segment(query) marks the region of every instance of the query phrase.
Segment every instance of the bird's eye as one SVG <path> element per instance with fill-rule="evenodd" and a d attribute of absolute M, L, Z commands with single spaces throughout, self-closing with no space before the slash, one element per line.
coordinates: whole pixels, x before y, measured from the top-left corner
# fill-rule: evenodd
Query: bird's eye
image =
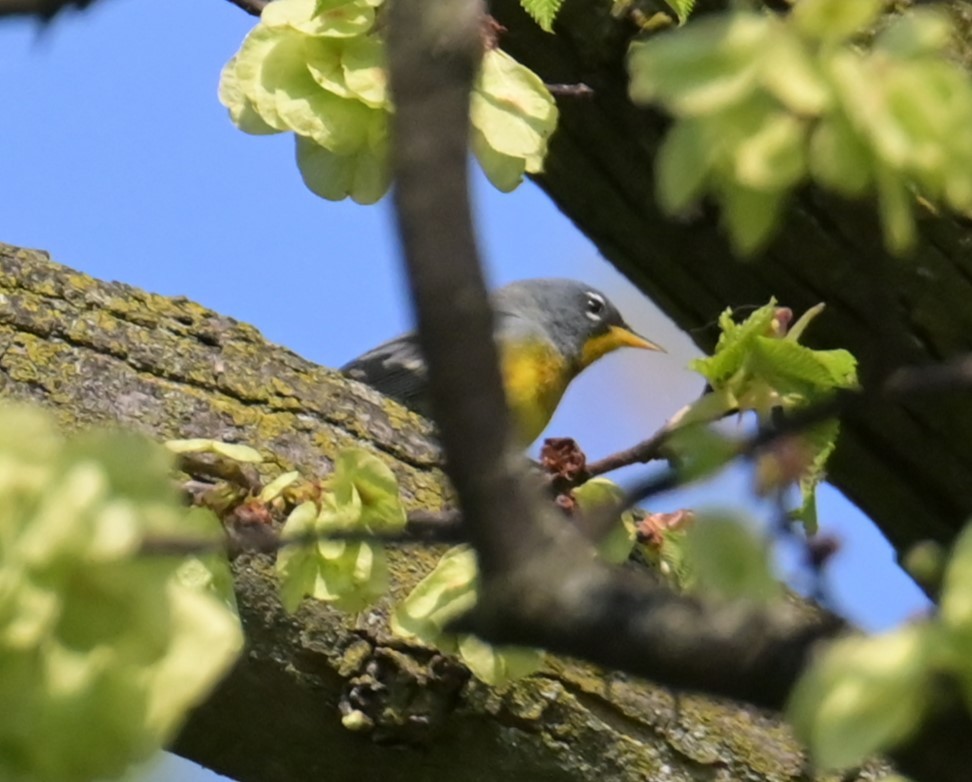
<path fill-rule="evenodd" d="M 603 297 L 598 294 L 592 292 L 587 294 L 585 306 L 585 313 L 591 320 L 599 321 L 605 308 L 605 301 Z"/>

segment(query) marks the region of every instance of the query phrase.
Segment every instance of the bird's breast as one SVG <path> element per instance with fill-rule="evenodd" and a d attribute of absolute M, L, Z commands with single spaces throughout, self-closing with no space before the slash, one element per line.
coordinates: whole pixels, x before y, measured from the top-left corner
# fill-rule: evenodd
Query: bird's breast
<path fill-rule="evenodd" d="M 551 419 L 572 377 L 568 363 L 551 344 L 542 340 L 501 346 L 502 368 L 508 403 L 512 412 L 520 441 L 525 445 L 533 442 L 540 435 Z"/>

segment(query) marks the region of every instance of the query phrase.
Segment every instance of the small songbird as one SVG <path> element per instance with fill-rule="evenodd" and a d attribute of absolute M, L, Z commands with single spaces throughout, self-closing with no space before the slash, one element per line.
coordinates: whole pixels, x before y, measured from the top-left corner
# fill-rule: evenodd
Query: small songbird
<path fill-rule="evenodd" d="M 524 445 L 530 444 L 541 434 L 553 415 L 569 383 L 582 371 L 602 356 L 623 346 L 662 351 L 659 346 L 634 332 L 603 293 L 580 282 L 564 279 L 532 279 L 515 282 L 494 292 L 491 299 L 495 314 L 495 336 L 499 347 L 505 391 L 513 415 L 519 441 Z M 420 413 L 428 415 L 426 367 L 415 334 L 409 333 L 378 346 L 345 365 L 341 370 L 346 376 L 365 383 Z"/>

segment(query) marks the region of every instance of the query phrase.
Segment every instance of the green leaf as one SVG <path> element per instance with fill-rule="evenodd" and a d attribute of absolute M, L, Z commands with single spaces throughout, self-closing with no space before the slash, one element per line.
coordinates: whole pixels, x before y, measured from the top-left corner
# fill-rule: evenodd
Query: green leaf
<path fill-rule="evenodd" d="M 726 389 L 739 409 L 753 409 L 765 417 L 772 406 L 792 407 L 818 401 L 839 388 L 852 388 L 856 386 L 856 361 L 848 351 L 813 351 L 784 336 L 776 320 L 777 304 L 772 299 L 769 304 L 757 310 L 743 324 L 735 324 L 728 309 L 720 318 L 722 333 L 713 356 L 692 362 L 691 367 L 702 374 L 717 391 Z M 796 333 L 801 333 L 807 322 L 801 319 L 796 328 Z"/>
<path fill-rule="evenodd" d="M 275 0 L 264 8 L 261 14 L 261 24 L 271 28 L 287 28 L 311 36 L 337 37 L 341 38 L 362 35 L 370 30 L 375 21 L 374 4 L 360 0 Z"/>
<path fill-rule="evenodd" d="M 360 611 L 387 592 L 389 578 L 386 554 L 382 546 L 375 542 L 327 539 L 327 534 L 359 530 L 373 532 L 393 529 L 395 503 L 380 495 L 379 482 L 386 478 L 368 460 L 377 458 L 350 448 L 338 473 L 332 478 L 331 487 L 336 493 L 323 493 L 318 504 L 306 502 L 293 509 L 281 530 L 281 540 L 294 542 L 279 551 L 276 566 L 282 603 L 288 611 L 294 612 L 303 598 L 308 596 L 347 611 Z M 358 458 L 363 453 L 366 458 L 359 465 Z M 338 465 L 342 460 L 343 454 L 338 456 Z M 404 512 L 400 524 L 404 526 Z"/>
<path fill-rule="evenodd" d="M 745 523 L 736 518 L 707 515 L 697 519 L 688 529 L 682 543 L 683 567 L 687 576 L 689 588 L 726 599 L 743 599 L 766 601 L 779 597 L 783 592 L 772 572 L 769 547 L 766 540 L 754 533 Z"/>
<path fill-rule="evenodd" d="M 346 84 L 352 95 L 371 107 L 386 110 L 390 108 L 390 101 L 388 93 L 388 84 L 384 46 L 376 37 L 356 37 L 345 44 L 341 57 L 341 66 Z"/>
<path fill-rule="evenodd" d="M 666 0 L 667 4 L 674 10 L 680 25 L 685 23 L 695 7 L 696 0 Z"/>
<path fill-rule="evenodd" d="M 477 571 L 475 554 L 469 546 L 457 546 L 447 551 L 430 574 L 420 581 L 406 598 L 396 608 L 391 620 L 391 630 L 399 636 L 416 638 L 428 644 L 440 645 L 445 626 L 475 606 L 477 594 Z"/>
<path fill-rule="evenodd" d="M 801 117 L 815 117 L 831 107 L 834 99 L 831 88 L 824 77 L 817 54 L 802 40 L 781 26 L 773 37 L 768 49 L 762 58 L 760 80 L 763 86 L 790 111 Z"/>
<path fill-rule="evenodd" d="M 0 699 L 5 707 L 0 714 L 0 778 L 60 782 L 117 776 L 131 763 L 147 757 L 171 739 L 190 707 L 202 700 L 235 659 L 243 642 L 237 618 L 195 578 L 185 579 L 185 566 L 178 558 L 146 556 L 140 552 L 148 539 L 196 537 L 208 542 L 216 519 L 199 511 L 185 513 L 171 487 L 171 455 L 161 446 L 130 434 L 94 431 L 67 441 L 58 436 L 49 418 L 35 411 L 0 407 L 0 592 Z"/>
<path fill-rule="evenodd" d="M 779 191 L 792 187 L 803 177 L 806 169 L 805 150 L 806 126 L 803 122 L 788 114 L 780 112 L 767 118 L 757 132 L 735 148 L 735 180 L 745 187 L 768 192 L 779 199 Z"/>
<path fill-rule="evenodd" d="M 280 130 L 291 130 L 338 154 L 352 154 L 368 144 L 376 126 L 387 122 L 386 112 L 373 109 L 356 99 L 344 98 L 318 84 L 308 67 L 308 61 L 322 56 L 323 49 L 313 39 L 288 28 L 277 29 L 258 25 L 247 38 L 237 56 L 236 74 L 239 87 L 254 109 L 266 123 Z"/>
<path fill-rule="evenodd" d="M 290 471 L 280 475 L 270 483 L 263 487 L 259 495 L 259 500 L 265 503 L 269 503 L 276 499 L 289 487 L 301 478 L 299 471 Z"/>
<path fill-rule="evenodd" d="M 471 609 L 476 604 L 478 571 L 474 552 L 469 546 L 457 546 L 446 552 L 433 571 L 421 581 L 396 608 L 389 622 L 393 633 L 402 637 L 416 639 L 447 653 L 456 652 L 477 678 L 493 686 L 502 686 L 514 679 L 528 675 L 541 666 L 543 657 L 540 651 L 518 647 L 494 647 L 469 634 L 454 636 L 444 633 L 444 627 Z"/>
<path fill-rule="evenodd" d="M 722 468 L 739 455 L 737 443 L 711 427 L 700 423 L 686 424 L 682 423 L 671 433 L 666 444 L 666 452 L 673 464 L 678 470 L 681 481 L 690 482 L 710 476 Z"/>
<path fill-rule="evenodd" d="M 728 230 L 731 242 L 736 252 L 744 256 L 753 255 L 766 245 L 779 221 L 779 217 L 786 201 L 786 193 L 784 189 L 767 191 L 739 185 L 732 181 L 724 181 L 720 186 L 723 203 L 723 220 Z"/>
<path fill-rule="evenodd" d="M 234 460 L 238 462 L 251 463 L 261 463 L 263 459 L 262 455 L 252 447 L 240 444 L 234 444 L 214 441 L 212 448 L 214 454 Z"/>
<path fill-rule="evenodd" d="M 237 58 L 234 56 L 221 71 L 218 96 L 220 101 L 229 111 L 231 120 L 241 131 L 255 135 L 278 134 L 281 130 L 265 122 L 247 98 L 240 85 L 236 70 Z"/>
<path fill-rule="evenodd" d="M 872 155 L 864 141 L 852 128 L 843 112 L 835 112 L 820 121 L 811 135 L 809 166 L 812 176 L 822 185 L 850 197 L 860 196 L 872 183 L 873 168 Z"/>
<path fill-rule="evenodd" d="M 972 666 L 969 662 L 972 657 L 972 525 L 967 524 L 954 544 L 943 582 L 940 605 L 940 618 L 943 634 L 944 658 L 948 668 L 960 681 L 967 704 L 972 704 Z"/>
<path fill-rule="evenodd" d="M 844 350 L 826 351 L 816 351 L 789 340 L 758 337 L 752 341 L 747 362 L 747 370 L 759 383 L 769 385 L 786 406 L 819 401 L 837 388 L 853 388 L 856 384 L 856 363 L 851 354 Z M 741 404 L 748 406 L 745 400 L 741 398 Z M 746 393 L 740 393 L 739 397 L 746 397 Z"/>
<path fill-rule="evenodd" d="M 715 160 L 715 148 L 708 136 L 704 122 L 689 119 L 675 124 L 663 140 L 656 157 L 656 191 L 661 206 L 672 215 L 682 212 L 700 198 L 704 192 Z"/>
<path fill-rule="evenodd" d="M 308 545 L 295 544 L 281 549 L 277 557 L 276 568 L 280 583 L 281 602 L 289 612 L 295 611 L 304 596 L 313 593 L 320 568 L 315 556 L 315 549 Z M 318 510 L 314 502 L 307 501 L 293 509 L 289 515 L 281 532 L 281 539 L 301 539 L 310 537 L 315 533 Z"/>
<path fill-rule="evenodd" d="M 832 643 L 798 682 L 787 707 L 787 718 L 810 749 L 815 764 L 825 769 L 853 766 L 906 738 L 921 721 L 929 702 L 933 672 L 930 665 L 934 653 L 935 635 L 929 626 L 915 624 L 881 636 L 848 638 Z"/>
<path fill-rule="evenodd" d="M 883 9 L 883 0 L 855 0 L 851 2 L 844 0 L 800 0 L 792 12 L 793 19 L 799 30 L 806 36 L 828 42 L 841 41 L 861 32 L 875 21 Z"/>
<path fill-rule="evenodd" d="M 210 453 L 230 459 L 234 461 L 246 463 L 261 463 L 263 459 L 262 455 L 251 447 L 241 444 L 233 444 L 210 439 L 196 438 L 192 439 L 172 440 L 165 442 L 165 446 L 171 451 L 178 454 L 191 453 Z"/>
<path fill-rule="evenodd" d="M 553 23 L 563 3 L 563 0 L 520 0 L 523 8 L 537 23 L 545 32 L 551 33 Z"/>
<path fill-rule="evenodd" d="M 924 8 L 915 8 L 904 14 L 892 17 L 887 26 L 876 37 L 875 48 L 896 58 L 909 59 L 938 53 L 947 47 L 953 37 L 953 27 L 948 15 L 938 9 Z"/>
<path fill-rule="evenodd" d="M 760 50 L 771 40 L 773 31 L 768 19 L 759 15 L 738 13 L 731 15 L 704 18 L 676 31 L 633 43 L 629 49 L 628 66 L 631 77 L 629 91 L 633 101 L 642 104 L 658 100 L 677 116 L 700 116 L 722 110 L 747 98 L 758 86 Z"/>
<path fill-rule="evenodd" d="M 546 152 L 547 142 L 556 127 L 558 114 L 555 102 L 541 79 L 501 50 L 493 49 L 486 54 L 483 60 L 479 78 L 471 95 L 470 122 L 482 135 L 484 141 L 498 153 L 524 160 L 528 171 L 539 171 Z"/>
<path fill-rule="evenodd" d="M 384 196 L 390 185 L 387 157 L 387 148 L 383 145 L 376 149 L 364 149 L 356 153 L 343 155 L 332 152 L 309 139 L 296 135 L 296 158 L 300 173 L 305 185 L 314 193 L 328 200 L 341 200 L 348 197 L 361 204 L 373 204 Z"/>
<path fill-rule="evenodd" d="M 239 616 L 235 593 L 233 577 L 226 551 L 217 548 L 210 554 L 186 557 L 176 572 L 176 579 L 181 583 L 197 591 L 209 592 L 223 603 L 233 614 Z M 200 542 L 219 547 L 226 539 L 222 524 L 214 513 L 209 509 L 199 507 L 190 509 L 186 512 L 185 525 L 188 535 L 190 530 L 200 538 Z"/>
<path fill-rule="evenodd" d="M 253 133 L 295 132 L 297 163 L 305 185 L 314 193 L 331 201 L 349 197 L 361 204 L 376 203 L 389 189 L 388 149 L 390 105 L 382 30 L 374 25 L 375 10 L 382 0 L 274 0 L 222 73 L 219 97 L 240 129 Z M 492 183 L 507 191 L 521 183 L 524 174 L 541 172 L 549 138 L 556 126 L 558 113 L 554 100 L 539 78 L 500 50 L 491 50 L 485 55 L 470 107 L 475 152 Z"/>
<path fill-rule="evenodd" d="M 542 667 L 544 658 L 543 651 L 521 647 L 494 647 L 472 635 L 464 634 L 457 637 L 457 647 L 459 656 L 476 678 L 493 687 L 504 687 L 512 681 L 530 675 Z"/>
<path fill-rule="evenodd" d="M 793 520 L 801 523 L 808 537 L 814 535 L 818 532 L 816 489 L 826 476 L 825 465 L 835 449 L 840 428 L 838 421 L 834 420 L 805 430 L 799 437 L 799 444 L 808 450 L 809 462 L 798 483 L 801 499 L 800 506 L 790 511 L 788 515 Z"/>
<path fill-rule="evenodd" d="M 493 186 L 502 192 L 511 192 L 522 183 L 526 170 L 526 162 L 524 158 L 505 155 L 495 150 L 488 142 L 483 134 L 473 126 L 470 130 L 470 139 L 471 147 L 483 171 Z"/>
<path fill-rule="evenodd" d="M 385 462 L 370 452 L 359 448 L 348 448 L 339 453 L 335 461 L 334 473 L 328 480 L 328 486 L 333 491 L 337 504 L 360 503 L 360 516 L 357 523 L 362 529 L 375 533 L 394 533 L 404 529 L 406 522 L 406 512 L 401 501 L 397 478 Z"/>
<path fill-rule="evenodd" d="M 727 386 L 735 375 L 743 368 L 749 353 L 757 338 L 771 333 L 778 306 L 775 299 L 771 299 L 769 303 L 756 310 L 742 323 L 736 323 L 733 318 L 733 312 L 731 308 L 726 309 L 719 317 L 720 336 L 712 356 L 690 362 L 690 368 L 702 375 L 714 389 L 718 390 Z"/>
<path fill-rule="evenodd" d="M 356 97 L 348 85 L 344 68 L 342 66 L 342 59 L 347 42 L 337 39 L 318 39 L 311 42 L 305 42 L 306 62 L 307 69 L 314 81 L 325 90 L 332 93 L 341 98 L 352 98 Z"/>
<path fill-rule="evenodd" d="M 572 493 L 581 512 L 585 514 L 612 507 L 619 507 L 625 495 L 622 488 L 608 478 L 594 477 L 575 488 Z M 634 547 L 637 537 L 634 521 L 630 513 L 621 513 L 611 530 L 597 544 L 598 554 L 604 561 L 614 564 L 619 564 L 626 561 Z"/>

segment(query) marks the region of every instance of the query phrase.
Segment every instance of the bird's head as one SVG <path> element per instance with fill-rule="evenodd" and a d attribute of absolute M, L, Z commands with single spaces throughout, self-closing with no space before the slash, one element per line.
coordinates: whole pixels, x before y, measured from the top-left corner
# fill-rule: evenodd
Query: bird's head
<path fill-rule="evenodd" d="M 516 282 L 501 289 L 495 294 L 495 306 L 499 312 L 529 321 L 542 329 L 573 367 L 575 372 L 580 372 L 599 358 L 619 348 L 626 347 L 663 351 L 661 347 L 638 334 L 626 323 L 616 306 L 600 291 L 581 282 L 564 279 L 534 279 Z"/>

